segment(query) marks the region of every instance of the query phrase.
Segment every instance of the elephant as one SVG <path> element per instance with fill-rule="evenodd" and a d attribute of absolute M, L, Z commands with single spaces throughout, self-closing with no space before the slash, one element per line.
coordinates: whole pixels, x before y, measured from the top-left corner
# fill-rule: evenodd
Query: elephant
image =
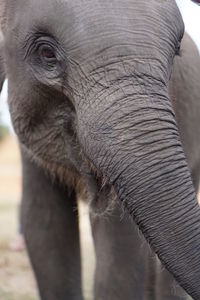
<path fill-rule="evenodd" d="M 200 173 L 200 130 L 198 125 L 200 113 L 200 60 L 198 51 L 188 35 L 184 34 L 184 23 L 174 0 L 109 0 L 56 0 L 0 0 L 0 16 L 3 33 L 3 61 L 8 83 L 9 108 L 22 153 L 23 184 L 22 222 L 28 251 L 42 300 L 84 300 L 81 285 L 81 266 L 77 198 L 86 198 L 90 206 L 90 216 L 96 256 L 96 266 L 94 296 L 96 300 L 137 299 L 153 300 L 186 299 L 185 291 L 196 300 L 200 300 L 200 211 L 196 197 Z M 173 293 L 174 279 L 178 282 L 177 293 Z M 157 255 L 166 270 L 161 267 L 153 253 Z"/>

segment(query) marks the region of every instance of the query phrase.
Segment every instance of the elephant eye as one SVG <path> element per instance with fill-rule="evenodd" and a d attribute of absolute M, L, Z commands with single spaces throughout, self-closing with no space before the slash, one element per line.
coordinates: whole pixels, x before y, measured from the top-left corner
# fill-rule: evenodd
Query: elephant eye
<path fill-rule="evenodd" d="M 65 52 L 63 48 L 60 44 L 55 37 L 42 31 L 38 31 L 33 33 L 33 32 L 29 33 L 25 41 L 22 49 L 23 53 L 24 59 L 30 65 L 33 72 L 41 75 L 44 71 L 43 75 L 47 76 L 50 78 L 61 76 L 61 73 L 66 69 L 65 64 Z"/>
<path fill-rule="evenodd" d="M 40 58 L 46 62 L 49 63 L 56 63 L 57 60 L 56 55 L 54 50 L 51 46 L 47 45 L 41 45 L 38 50 Z"/>

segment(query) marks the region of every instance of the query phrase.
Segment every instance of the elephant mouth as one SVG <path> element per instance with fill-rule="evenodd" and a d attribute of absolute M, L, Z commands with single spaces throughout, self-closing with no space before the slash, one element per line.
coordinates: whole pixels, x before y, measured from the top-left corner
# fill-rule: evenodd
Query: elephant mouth
<path fill-rule="evenodd" d="M 94 182 L 90 183 L 90 185 L 88 191 L 88 197 L 90 209 L 90 211 L 92 218 L 109 216 L 113 211 L 116 205 L 117 201 L 116 202 L 117 196 L 112 185 L 107 184 L 103 184 L 103 182 L 102 178 L 100 179 L 94 180 Z"/>

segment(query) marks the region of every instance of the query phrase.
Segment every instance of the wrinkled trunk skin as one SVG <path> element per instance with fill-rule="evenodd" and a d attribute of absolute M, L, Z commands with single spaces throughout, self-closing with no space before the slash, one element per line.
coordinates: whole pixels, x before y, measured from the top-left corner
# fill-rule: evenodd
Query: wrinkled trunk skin
<path fill-rule="evenodd" d="M 143 74 L 140 76 L 122 79 L 92 98 L 88 100 L 88 107 L 81 105 L 77 112 L 78 120 L 79 139 L 89 160 L 97 170 L 98 175 L 103 176 L 106 181 L 114 186 L 116 192 L 124 207 L 136 222 L 152 248 L 158 255 L 162 262 L 173 275 L 182 287 L 195 299 L 200 299 L 200 261 L 199 257 L 200 249 L 200 212 L 197 202 L 196 196 L 185 159 L 176 124 L 173 110 L 167 92 L 167 86 L 155 77 Z"/>

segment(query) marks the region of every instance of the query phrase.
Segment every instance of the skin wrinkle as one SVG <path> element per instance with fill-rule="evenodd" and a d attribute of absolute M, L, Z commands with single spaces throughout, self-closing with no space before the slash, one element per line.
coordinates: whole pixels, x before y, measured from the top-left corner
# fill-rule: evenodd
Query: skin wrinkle
<path fill-rule="evenodd" d="M 148 136 L 148 134 L 144 129 L 142 133 L 141 131 L 141 133 L 136 135 L 135 138 L 135 139 L 139 139 L 143 138 L 144 140 L 145 136 Z M 156 132 L 158 135 L 158 136 L 164 131 L 166 130 L 164 128 L 160 128 L 159 130 L 159 127 L 156 131 Z"/>
<path fill-rule="evenodd" d="M 148 169 L 149 165 L 147 165 L 147 169 L 145 166 L 146 171 Z M 129 185 L 129 182 L 127 182 L 127 185 Z M 169 175 L 169 170 L 167 174 Z M 141 175 L 143 172 L 142 170 Z M 140 176 L 140 174 L 137 175 Z M 159 167 L 158 170 L 159 172 Z M 135 186 L 137 186 L 136 184 Z M 156 164 L 155 163 L 155 165 L 156 165 Z M 143 173 L 143 175 L 144 175 L 144 174 Z M 147 175 L 148 177 L 148 174 Z M 166 175 L 166 174 L 165 173 L 165 175 Z M 155 178 L 156 178 L 156 177 L 155 176 Z M 139 182 L 140 182 L 140 181 L 139 180 Z"/>
<path fill-rule="evenodd" d="M 127 127 L 127 132 L 126 137 L 127 139 L 130 133 L 130 137 L 133 133 L 133 129 L 137 129 L 137 132 L 144 134 L 145 132 L 146 137 L 151 137 L 150 141 L 153 142 L 154 140 L 159 142 L 160 140 L 160 139 L 156 139 L 151 136 L 151 133 L 158 137 L 160 136 L 159 132 L 156 131 L 157 122 L 150 122 L 148 119 L 146 123 L 138 121 L 134 124 L 134 123 Z M 157 119 L 158 122 L 162 121 L 164 123 L 165 121 L 165 125 L 161 126 L 158 127 L 158 131 L 162 131 L 167 129 L 167 128 L 172 130 L 172 131 L 169 136 L 165 136 L 165 138 L 161 137 L 162 142 L 165 139 L 170 141 L 171 136 L 177 136 L 177 132 L 174 129 L 174 125 L 172 126 L 167 127 L 167 122 L 160 118 Z M 113 144 L 115 144 L 115 138 L 117 143 L 118 139 L 122 136 L 123 138 L 122 131 L 119 125 L 114 123 L 113 125 L 113 129 L 115 129 L 113 132 L 112 136 L 113 140 Z M 147 138 L 145 142 L 144 143 L 141 139 L 141 145 L 148 145 Z M 135 133 L 134 138 L 134 140 L 139 138 L 138 137 L 138 133 Z M 133 119 L 130 116 L 130 120 L 128 119 L 127 118 L 127 122 L 129 122 Z M 151 127 L 151 132 L 149 129 L 150 125 Z M 124 127 L 121 128 L 124 129 Z"/>
<path fill-rule="evenodd" d="M 154 217 L 155 217 L 154 214 L 151 216 L 150 217 L 150 221 L 153 221 Z M 181 206 L 181 205 L 177 207 L 181 210 L 181 207 L 183 209 L 184 208 L 185 210 L 186 206 Z M 174 208 L 174 207 L 173 203 L 172 205 L 169 206 L 171 210 L 172 209 Z M 144 212 L 146 215 L 148 211 L 146 210 L 144 210 Z M 175 196 L 180 196 L 180 194 L 178 194 Z M 164 213 L 168 211 L 163 210 L 164 212 Z M 173 200 L 171 197 L 169 200 Z M 162 206 L 161 209 L 163 208 Z M 151 206 L 150 208 L 152 208 Z"/>
<path fill-rule="evenodd" d="M 125 67 L 127 63 L 131 68 L 130 70 L 134 70 L 134 66 L 133 63 L 138 64 L 142 64 L 146 66 L 147 63 L 152 63 L 148 65 L 151 70 L 151 65 L 153 64 L 155 66 L 159 67 L 159 65 L 158 63 L 156 64 L 155 62 L 159 62 L 158 58 L 148 57 L 144 57 L 136 58 L 133 54 L 125 55 L 119 55 L 118 53 L 117 58 L 113 57 L 112 61 L 106 63 L 106 65 L 101 63 L 102 64 L 96 65 L 94 62 L 95 68 L 94 70 L 94 66 L 90 72 L 90 76 L 92 77 L 96 75 L 100 76 L 101 72 L 102 72 L 105 77 L 105 69 L 108 67 L 112 67 L 113 65 L 113 69 L 117 64 L 120 65 L 120 63 L 123 63 Z M 129 73 L 126 68 L 125 70 L 125 74 Z M 93 66 L 91 62 L 89 64 Z M 152 76 L 153 74 L 153 72 L 151 71 Z M 148 76 L 148 74 L 144 74 L 147 76 Z M 104 79 L 106 78 L 104 77 L 103 77 Z M 106 50 L 105 48 L 104 51 Z"/>
<path fill-rule="evenodd" d="M 190 220 L 189 218 L 187 225 L 189 226 L 194 225 L 194 228 L 196 227 L 195 225 L 197 225 L 193 222 L 195 215 L 193 215 L 192 215 Z M 178 243 L 176 244 L 181 246 L 182 242 L 181 241 L 182 233 L 183 231 L 178 230 L 177 229 L 176 234 L 179 234 L 180 236 L 180 242 L 176 242 Z M 176 216 L 176 219 L 174 221 L 175 224 L 177 222 L 178 224 L 178 219 L 182 218 L 183 216 L 184 218 L 184 215 L 183 215 Z M 190 241 L 190 237 L 185 244 L 186 248 L 187 247 L 187 243 L 189 244 L 191 240 Z M 175 237 L 175 234 L 172 230 L 171 235 L 172 236 L 174 235 Z M 183 230 L 185 229 L 186 231 L 186 225 L 185 227 L 184 225 Z M 177 227 L 179 228 L 180 227 L 177 223 Z M 163 235 L 165 234 L 163 231 Z"/>
<path fill-rule="evenodd" d="M 154 193 L 155 196 L 159 196 L 157 191 L 157 188 L 152 185 L 153 186 L 152 189 Z M 177 179 L 176 182 L 173 183 L 173 187 L 176 188 L 177 188 L 180 183 L 180 179 L 179 182 Z M 141 190 L 141 194 L 145 196 L 142 197 L 147 196 L 148 196 L 142 188 Z M 175 199 L 175 197 L 169 197 L 169 200 L 174 201 Z M 150 209 L 154 207 L 150 204 L 149 203 Z M 140 186 L 138 186 L 137 188 L 137 192 L 139 190 Z M 186 181 L 182 180 L 181 183 L 183 183 Z M 161 196 L 164 196 L 162 192 L 161 191 Z M 170 209 L 174 206 L 172 205 L 171 207 L 169 204 Z M 175 196 L 181 195 L 177 193 Z M 183 200 L 183 199 L 181 196 L 179 199 Z M 170 191 L 172 192 L 172 188 Z M 166 193 L 167 195 L 167 191 L 166 189 Z M 144 212 L 146 211 L 144 208 Z M 160 207 L 162 208 L 165 206 L 161 207 L 163 206 Z M 161 188 L 163 188 L 162 186 Z M 158 187 L 159 189 L 159 186 Z M 165 213 L 165 210 L 164 211 Z M 151 217 L 150 218 L 151 220 Z"/>
<path fill-rule="evenodd" d="M 144 190 L 142 185 L 140 184 L 142 183 L 138 184 L 136 183 L 134 188 L 133 191 L 132 191 L 129 193 L 127 193 L 127 197 L 133 192 L 139 192 L 140 190 L 140 194 L 144 194 Z M 155 186 L 156 185 L 152 183 L 152 185 L 151 183 L 148 187 L 148 189 L 151 189 L 152 191 L 157 190 Z M 180 182 L 180 181 L 179 179 L 178 184 L 175 185 L 174 183 L 176 182 L 173 182 L 174 186 L 174 189 L 179 186 Z M 156 176 L 152 176 L 152 179 L 156 179 L 154 178 L 158 179 L 157 178 Z M 175 197 L 170 198 L 170 196 L 168 200 L 173 199 L 174 201 Z M 155 195 L 159 196 L 159 193 L 157 193 L 157 194 L 154 195 L 157 196 Z M 146 179 L 145 177 L 144 175 L 144 179 Z M 183 179 L 182 182 L 180 183 L 183 183 Z M 181 198 L 182 197 L 178 198 L 181 199 Z M 182 174 L 184 173 L 183 171 Z M 146 196 L 148 195 L 147 193 Z M 170 180 L 169 181 L 170 183 Z M 159 189 L 159 186 L 158 187 Z M 172 189 L 171 190 L 172 192 Z"/>
<path fill-rule="evenodd" d="M 149 186 L 151 188 L 155 190 L 156 189 L 159 187 L 160 191 L 159 189 L 160 192 L 162 191 L 163 187 L 162 188 L 162 184 L 164 184 L 164 180 L 160 180 L 159 184 L 156 180 L 156 177 L 152 175 L 152 179 L 155 179 L 155 185 L 153 185 L 153 184 Z M 178 184 L 183 183 L 183 179 L 173 179 L 175 180 L 173 183 L 173 180 L 169 180 L 169 182 L 171 185 L 171 186 L 175 185 L 176 181 L 178 181 Z M 169 175 L 173 172 L 171 171 L 167 171 L 169 172 L 165 172 L 164 175 L 167 176 L 165 175 Z M 177 172 L 177 175 L 182 175 L 184 174 L 184 170 L 181 171 L 183 172 Z M 178 168 L 174 167 L 174 169 L 178 171 L 179 168 L 180 170 L 180 167 Z M 166 192 L 168 189 L 166 186 L 165 188 Z M 171 188 L 169 188 L 170 191 L 174 190 Z M 143 177 L 146 179 L 147 177 L 147 175 Z M 175 186 L 174 187 L 175 189 Z M 175 192 L 176 194 L 176 191 Z"/>
<path fill-rule="evenodd" d="M 165 233 L 163 228 L 159 229 L 162 230 L 162 234 L 161 231 L 158 234 L 161 239 L 164 239 L 164 237 L 166 233 Z M 180 232 L 180 241 L 177 241 L 177 245 L 180 247 L 184 245 L 183 244 L 181 240 L 183 237 Z M 176 233 L 172 231 L 169 234 L 172 241 L 174 237 L 175 238 Z M 188 223 L 189 226 L 193 226 L 193 224 L 191 221 L 189 225 Z M 153 235 L 151 235 L 152 240 L 154 238 L 156 237 Z M 180 256 L 178 257 L 177 253 L 176 255 L 178 258 L 179 260 L 180 258 Z M 173 220 L 175 224 L 176 224 L 176 220 Z M 181 225 L 179 224 L 177 224 L 177 227 Z M 187 245 L 185 245 L 183 246 L 187 248 Z M 173 257 L 173 261 L 175 261 L 174 256 Z M 159 225 L 159 221 L 157 225 L 158 227 Z M 154 217 L 156 217 L 155 215 Z M 194 215 L 193 217 L 195 217 Z M 190 261 L 189 262 L 190 264 Z"/>
<path fill-rule="evenodd" d="M 174 214 L 174 219 L 176 220 L 177 224 L 177 228 L 179 228 L 178 224 L 179 220 L 178 218 L 178 214 Z M 164 236 L 165 234 L 165 230 L 166 229 L 162 228 L 161 229 L 163 233 Z M 154 225 L 157 226 L 161 226 L 162 222 L 160 224 Z M 169 214 L 167 217 L 170 217 L 170 220 L 171 218 Z M 159 219 L 157 222 L 159 223 Z M 184 214 L 187 213 L 186 211 Z M 188 211 L 190 209 L 189 207 Z M 180 214 L 179 217 L 181 217 Z M 193 221 L 193 218 L 192 219 Z"/>
<path fill-rule="evenodd" d="M 90 99 L 91 98 L 89 94 L 87 92 L 87 98 Z M 97 80 L 94 80 L 94 85 L 96 85 Z M 93 89 L 91 85 L 90 89 L 92 92 Z M 140 74 L 137 74 L 138 75 L 133 77 L 137 78 L 138 76 Z M 152 73 L 149 78 L 151 77 L 152 79 Z M 104 84 L 102 87 L 104 88 Z M 148 74 L 144 75 L 147 76 L 147 75 Z M 96 93 L 97 95 L 99 94 L 97 93 Z M 92 100 L 95 101 L 95 99 Z M 133 76 L 132 74 L 130 75 Z M 127 74 L 126 75 L 127 77 Z M 93 77 L 92 76 L 92 78 L 93 78 Z M 131 78 L 131 77 L 130 76 L 130 78 Z M 99 83 L 98 82 L 98 84 L 99 84 Z M 112 86 L 112 85 L 111 84 L 111 86 Z M 96 86 L 96 88 L 97 88 L 97 87 Z"/>
<path fill-rule="evenodd" d="M 193 214 L 189 220 L 188 219 L 184 227 L 183 226 L 183 230 L 187 228 L 189 226 L 191 226 L 191 223 L 193 225 L 195 229 L 196 229 L 198 225 L 193 221 L 192 223 L 191 220 L 194 220 L 195 216 Z M 197 236 L 195 233 L 192 233 L 188 239 L 185 244 L 187 245 L 188 244 Z M 180 230 L 176 232 L 179 233 L 181 237 L 182 230 Z M 181 215 L 180 217 L 182 217 Z M 181 241 L 180 242 L 181 244 Z"/>
<path fill-rule="evenodd" d="M 136 127 L 136 125 L 140 125 L 141 124 L 143 123 L 140 121 L 138 121 L 138 124 L 137 123 L 134 119 L 134 127 Z M 120 117 L 119 116 L 116 120 L 119 124 L 120 118 Z M 108 118 L 107 120 L 105 115 L 105 123 L 109 122 L 108 121 Z M 124 118 L 128 119 L 125 117 L 127 116 L 123 116 L 122 120 L 124 121 Z M 150 121 L 152 121 L 151 118 L 152 120 L 151 116 L 149 117 Z M 161 119 L 162 118 L 158 118 L 159 122 Z M 132 127 L 130 123 L 130 129 Z M 110 115 L 107 117 L 110 118 Z M 113 122 L 115 121 L 113 120 L 112 120 Z M 147 122 L 147 120 L 144 121 Z M 129 112 L 128 115 L 129 117 Z M 159 111 L 161 111 L 160 109 Z M 164 121 L 163 119 L 162 121 Z M 116 110 L 117 112 L 117 109 Z"/>
<path fill-rule="evenodd" d="M 173 161 L 169 160 L 168 166 L 170 166 L 170 162 L 171 164 L 172 162 Z M 169 170 L 168 172 L 163 173 L 166 174 L 168 173 L 169 176 L 170 174 Z M 165 160 L 163 158 L 161 163 Z M 157 168 L 158 171 L 161 171 L 159 170 L 161 169 Z M 155 179 L 153 176 L 151 177 Z M 165 159 L 166 159 L 166 158 L 165 157 Z M 151 161 L 151 160 L 150 159 L 150 161 Z M 179 161 L 179 163 L 180 163 L 180 162 Z M 148 164 L 147 165 L 148 167 Z M 155 165 L 156 165 L 156 164 L 155 163 Z M 174 167 L 175 167 L 175 166 L 174 165 Z M 156 172 L 156 169 L 155 170 Z M 147 174 L 147 176 L 148 176 L 148 175 Z M 145 177 L 144 176 L 144 178 L 145 178 Z M 162 183 L 162 180 L 161 181 Z"/>
<path fill-rule="evenodd" d="M 198 240 L 198 238 L 197 234 L 193 233 L 194 234 L 191 234 L 187 242 L 186 243 L 186 244 L 190 242 L 192 242 L 192 240 L 195 240 L 196 236 Z M 198 226 L 198 225 L 195 224 L 195 221 L 194 223 L 194 228 Z M 191 224 L 192 223 L 188 224 L 186 221 L 187 226 L 190 226 Z M 194 264 L 192 263 L 192 259 L 191 257 L 191 262 L 189 263 Z M 194 215 L 193 218 L 195 217 Z"/>
<path fill-rule="evenodd" d="M 142 195 L 144 191 L 144 188 L 140 189 L 139 187 L 138 189 L 138 193 L 139 191 Z M 174 198 L 170 198 L 173 202 L 172 201 L 173 205 L 177 205 L 178 204 L 173 201 Z M 176 186 L 176 183 L 178 187 L 179 182 L 178 185 L 175 180 L 173 184 L 175 184 Z M 145 187 L 146 192 L 147 190 L 147 188 Z M 184 180 L 187 181 L 187 179 Z M 134 191 L 135 193 L 135 188 Z M 157 190 L 156 188 L 155 191 Z M 165 207 L 164 205 L 163 207 Z M 178 182 L 178 179 L 177 180 Z M 159 206 L 160 208 L 160 205 Z"/>
<path fill-rule="evenodd" d="M 107 95 L 110 96 L 112 94 Z M 109 108 L 110 107 L 106 108 L 109 109 Z M 98 100 L 98 99 L 97 98 L 97 100 Z"/>
<path fill-rule="evenodd" d="M 138 173 L 138 176 L 143 175 L 144 175 L 143 173 L 144 169 L 143 171 Z M 169 176 L 172 171 L 171 172 L 169 171 L 164 174 L 167 175 L 168 174 Z M 146 172 L 148 169 L 151 165 L 148 165 L 146 168 Z M 152 166 L 157 166 L 158 162 L 157 161 L 157 165 L 155 162 Z M 152 175 L 152 179 L 156 179 L 157 178 Z M 151 186 L 149 187 L 152 188 L 153 188 L 154 185 L 153 185 Z M 159 180 L 159 185 L 161 181 L 162 184 L 162 179 L 160 182 Z M 159 168 L 157 168 L 158 172 L 159 170 Z M 148 173 L 147 171 L 147 175 L 148 177 Z M 156 182 L 155 180 L 155 184 L 156 186 Z M 156 170 L 156 169 L 154 170 L 155 172 Z M 170 161 L 169 164 L 170 166 Z M 174 167 L 176 170 L 175 166 Z M 145 175 L 144 177 L 145 180 Z M 128 181 L 127 184 L 129 183 Z M 184 173 L 183 171 L 182 173 Z M 180 169 L 180 166 L 179 167 Z M 136 187 L 137 189 L 137 186 Z"/>
<path fill-rule="evenodd" d="M 54 140 L 54 138 L 50 138 L 50 140 Z M 44 150 L 46 151 L 45 147 Z M 39 141 L 39 140 L 38 139 L 38 141 Z M 39 148 L 39 150 L 40 150 L 40 149 Z M 56 149 L 55 150 L 56 152 Z"/>
<path fill-rule="evenodd" d="M 152 220 L 156 217 L 157 221 L 157 223 L 156 225 L 153 221 L 152 225 L 153 223 L 156 228 L 156 226 L 160 226 L 159 229 L 164 235 L 165 233 L 165 229 L 167 228 L 161 228 L 162 221 L 163 220 L 158 217 L 160 216 L 157 216 L 157 212 L 155 210 L 155 215 L 154 212 L 152 217 L 154 218 L 151 219 L 151 216 L 150 219 L 151 220 Z M 140 211 L 136 210 L 135 212 L 137 215 L 139 219 L 140 217 L 140 213 L 141 215 L 145 213 L 145 216 L 148 216 L 148 212 L 150 212 L 146 209 L 147 210 Z M 161 211 L 159 207 L 159 205 L 157 211 Z"/>
<path fill-rule="evenodd" d="M 171 209 L 173 209 L 175 205 L 174 204 L 170 204 L 169 207 Z M 187 207 L 185 206 L 180 206 L 182 205 L 178 206 L 179 208 L 180 210 L 181 208 L 181 207 L 185 209 Z M 153 221 L 154 217 L 155 216 L 150 216 L 150 221 Z M 163 210 L 164 214 L 165 212 L 167 216 L 168 212 L 167 210 Z M 170 201 L 174 201 L 175 198 L 169 198 Z M 182 195 L 177 193 L 176 196 L 180 196 Z M 147 210 L 144 209 L 144 213 L 147 213 Z M 163 208 L 161 205 L 161 209 L 162 209 L 166 206 L 163 205 Z M 170 190 L 166 190 L 168 191 L 172 191 L 172 189 Z M 187 191 L 185 190 L 187 189 L 183 190 L 183 192 Z M 181 196 L 180 199 L 183 199 Z M 153 208 L 151 205 L 150 208 Z M 163 196 L 162 192 L 161 195 L 162 196 Z M 184 181 L 183 183 L 185 183 Z M 174 187 L 176 187 L 175 185 Z"/>
<path fill-rule="evenodd" d="M 144 128 L 143 126 L 140 130 L 145 130 L 149 127 L 148 126 L 152 125 L 151 130 L 154 131 L 154 126 L 156 130 L 163 130 L 170 127 L 168 127 L 170 123 L 168 118 L 161 117 L 157 116 L 152 120 L 151 115 L 154 112 L 163 113 L 163 112 L 167 113 L 167 110 L 163 110 L 158 108 L 153 111 L 153 109 L 147 108 L 140 108 L 140 109 L 139 113 L 137 117 L 137 121 L 131 122 L 134 123 L 135 128 L 137 125 L 138 127 L 144 124 Z M 123 126 L 125 126 L 126 127 L 115 126 L 115 129 L 132 129 L 132 124 L 130 123 L 134 114 L 132 113 L 136 113 L 139 111 L 132 111 L 134 112 L 129 112 L 125 115 L 123 117 L 119 118 L 119 121 L 123 120 L 124 119 L 126 120 L 128 124 Z M 138 120 L 141 119 L 139 118 L 145 115 L 145 113 L 149 112 L 150 111 L 151 112 L 150 116 L 145 121 L 141 120 L 143 121 Z M 166 127 L 163 125 L 159 127 L 157 121 L 161 121 L 166 123 Z M 173 129 L 176 124 L 172 120 L 170 129 Z M 117 126 L 117 121 L 118 119 L 116 119 L 116 124 Z"/>
<path fill-rule="evenodd" d="M 177 180 L 175 181 L 177 182 L 173 183 L 173 187 L 176 188 L 177 188 L 180 183 L 184 183 L 187 181 L 182 180 L 181 182 Z M 155 194 L 155 196 L 159 196 L 157 192 L 155 192 L 157 190 L 154 186 L 152 189 L 153 190 Z M 176 198 L 174 197 L 169 197 L 169 201 L 175 201 Z M 181 196 L 178 198 L 181 200 L 185 199 Z M 169 205 L 170 209 L 173 209 L 171 208 L 175 206 L 174 205 L 170 205 L 172 206 Z M 175 196 L 181 195 L 177 193 Z M 150 207 L 150 208 L 154 208 L 150 205 L 149 203 Z M 148 195 L 144 193 L 145 197 L 146 196 Z M 161 193 L 162 196 L 165 196 L 163 195 L 165 194 Z M 163 210 L 164 213 L 167 211 Z M 185 191 L 186 193 L 186 190 L 183 190 L 183 192 Z M 169 191 L 172 192 L 172 189 Z M 163 208 L 162 206 L 159 208 Z M 184 209 L 184 206 L 183 207 Z M 145 213 L 145 210 L 144 211 Z M 150 218 L 151 220 L 151 217 Z"/>

